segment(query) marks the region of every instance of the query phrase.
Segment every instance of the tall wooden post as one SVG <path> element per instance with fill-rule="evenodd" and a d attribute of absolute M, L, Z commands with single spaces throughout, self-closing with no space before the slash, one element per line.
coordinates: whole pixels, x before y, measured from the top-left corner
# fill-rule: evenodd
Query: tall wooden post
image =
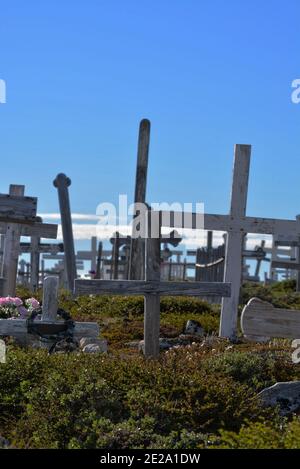
<path fill-rule="evenodd" d="M 102 256 L 103 246 L 102 242 L 99 242 L 98 246 L 97 261 L 96 266 L 96 270 L 95 279 L 100 279 L 101 277 L 101 266 Z"/>
<path fill-rule="evenodd" d="M 148 160 L 150 136 L 150 121 L 144 118 L 140 123 L 138 143 L 137 165 L 136 174 L 135 189 L 134 204 L 145 204 L 146 198 L 147 171 L 148 167 Z M 142 280 L 145 276 L 145 272 L 144 268 L 145 264 L 145 240 L 141 237 L 137 238 L 134 232 L 135 228 L 133 228 L 133 234 L 131 242 L 129 277 L 132 280 Z"/>
<path fill-rule="evenodd" d="M 112 263 L 112 277 L 115 281 L 116 280 L 118 279 L 119 267 L 119 251 L 120 239 L 120 235 L 117 231 L 113 242 L 112 258 L 113 256 Z"/>
<path fill-rule="evenodd" d="M 145 294 L 144 305 L 144 353 L 147 358 L 155 358 L 159 356 L 159 344 L 160 322 L 160 296 L 157 292 L 150 294 Z M 155 281 L 160 282 L 160 235 L 161 225 L 159 212 L 155 212 L 155 216 L 151 216 L 151 211 L 147 212 L 148 226 L 146 242 L 145 271 L 145 281 Z"/>
<path fill-rule="evenodd" d="M 224 282 L 228 282 L 232 284 L 231 297 L 222 299 L 222 303 L 220 327 L 220 336 L 234 339 L 236 335 L 237 319 L 239 300 L 240 288 L 242 276 L 242 255 L 244 234 L 238 229 L 233 231 L 228 231 L 226 242 L 225 267 L 224 276 Z M 251 149 L 251 145 L 235 145 L 235 152 L 231 198 L 230 216 L 233 218 L 242 219 L 246 214 L 246 209 Z"/>
<path fill-rule="evenodd" d="M 212 231 L 208 231 L 207 234 L 207 255 L 208 263 L 213 262 L 212 252 L 213 242 L 213 233 Z M 206 280 L 208 281 L 212 281 L 213 269 L 211 268 L 212 269 L 207 268 L 207 275 Z"/>
<path fill-rule="evenodd" d="M 30 262 L 31 266 L 30 281 L 30 285 L 31 291 L 35 292 L 38 288 L 39 284 L 39 271 L 40 257 L 39 246 L 40 242 L 40 238 L 36 236 L 32 236 L 31 238 L 30 253 Z M 37 221 L 42 222 L 42 220 L 39 216 Z"/>
<path fill-rule="evenodd" d="M 91 264 L 91 270 L 95 272 L 96 272 L 97 264 L 97 252 L 98 254 L 97 245 L 97 237 L 95 236 L 94 235 L 91 239 L 91 251 L 92 255 Z"/>
<path fill-rule="evenodd" d="M 68 188 L 71 184 L 71 181 L 65 174 L 59 173 L 53 183 L 58 190 L 59 204 L 60 208 L 62 229 L 64 246 L 65 252 L 65 266 L 66 270 L 67 280 L 68 289 L 73 293 L 74 287 L 74 282 L 77 277 L 76 263 L 74 243 L 71 214 L 69 195 Z"/>
<path fill-rule="evenodd" d="M 6 230 L 3 255 L 2 274 L 4 281 L 2 292 L 3 296 L 15 296 L 16 288 L 16 282 L 18 270 L 18 261 L 20 249 L 21 226 L 17 224 L 8 224 Z M 25 190 L 25 185 L 10 185 L 9 191 L 9 195 L 20 196 L 24 196 Z"/>
<path fill-rule="evenodd" d="M 40 238 L 32 235 L 31 240 L 30 262 L 31 266 L 30 281 L 30 287 L 32 292 L 34 292 L 38 289 L 39 281 L 39 268 L 40 254 L 38 250 L 40 241 Z"/>

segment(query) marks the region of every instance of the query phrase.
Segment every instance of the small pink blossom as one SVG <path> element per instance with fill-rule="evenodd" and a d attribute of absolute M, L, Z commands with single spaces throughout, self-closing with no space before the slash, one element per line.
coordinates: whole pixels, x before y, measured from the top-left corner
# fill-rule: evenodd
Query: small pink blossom
<path fill-rule="evenodd" d="M 22 306 L 23 304 L 23 302 L 20 298 L 16 297 L 14 298 L 12 298 L 13 302 L 14 305 L 18 307 Z"/>
<path fill-rule="evenodd" d="M 26 300 L 26 304 L 33 309 L 38 309 L 40 307 L 40 303 L 34 298 L 30 298 Z"/>

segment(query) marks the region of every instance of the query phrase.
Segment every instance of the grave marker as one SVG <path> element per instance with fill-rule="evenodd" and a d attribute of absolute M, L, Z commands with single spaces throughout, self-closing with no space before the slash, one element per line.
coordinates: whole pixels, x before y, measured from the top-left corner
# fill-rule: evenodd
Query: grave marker
<path fill-rule="evenodd" d="M 230 296 L 230 283 L 198 282 L 176 282 L 160 281 L 160 238 L 150 238 L 149 234 L 155 232 L 160 234 L 160 227 L 159 212 L 146 211 L 147 220 L 151 219 L 152 227 L 148 225 L 148 237 L 146 238 L 145 275 L 145 280 L 85 280 L 77 279 L 75 282 L 75 295 L 81 295 L 98 294 L 125 295 L 129 296 L 134 295 L 143 295 L 145 299 L 144 322 L 144 352 L 146 357 L 157 357 L 159 352 L 159 327 L 160 305 L 160 296 L 165 295 L 178 296 L 182 295 L 193 296 L 202 296 L 211 295 Z"/>
<path fill-rule="evenodd" d="M 65 264 L 67 279 L 68 288 L 71 292 L 73 291 L 74 281 L 76 279 L 77 275 L 75 256 L 74 240 L 73 235 L 71 213 L 69 195 L 68 188 L 71 184 L 71 181 L 65 174 L 59 173 L 53 183 L 58 191 L 59 203 L 61 216 L 61 220 L 63 236 L 65 252 Z"/>

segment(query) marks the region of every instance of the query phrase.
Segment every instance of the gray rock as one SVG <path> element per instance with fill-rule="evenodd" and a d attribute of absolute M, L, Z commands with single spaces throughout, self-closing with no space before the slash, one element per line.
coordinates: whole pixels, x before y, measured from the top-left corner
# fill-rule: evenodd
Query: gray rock
<path fill-rule="evenodd" d="M 279 382 L 270 387 L 266 388 L 259 393 L 257 397 L 261 400 L 262 404 L 267 407 L 272 407 L 279 406 L 280 411 L 281 415 L 287 415 L 292 413 L 300 409 L 300 381 L 291 381 L 289 382 Z"/>
<path fill-rule="evenodd" d="M 101 353 L 99 352 L 106 353 L 107 351 L 107 341 L 104 339 L 97 339 L 97 342 L 93 343 L 86 344 L 83 348 L 82 351 L 85 353 Z"/>
<path fill-rule="evenodd" d="M 82 337 L 79 342 L 79 345 L 82 350 L 86 345 L 90 344 L 94 344 L 101 345 L 101 339 L 100 339 L 93 337 Z"/>
<path fill-rule="evenodd" d="M 202 337 L 204 336 L 204 331 L 200 324 L 197 321 L 193 320 L 188 320 L 186 324 L 184 334 L 197 336 Z"/>

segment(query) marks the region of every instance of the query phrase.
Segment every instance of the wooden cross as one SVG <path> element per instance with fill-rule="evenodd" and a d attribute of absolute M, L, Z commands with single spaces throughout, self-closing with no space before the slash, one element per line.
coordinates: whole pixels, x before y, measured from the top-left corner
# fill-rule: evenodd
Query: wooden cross
<path fill-rule="evenodd" d="M 157 216 L 152 216 L 152 211 L 146 213 L 149 222 L 148 229 L 148 236 L 145 241 L 146 246 L 145 267 L 145 280 L 85 280 L 77 279 L 75 282 L 75 295 L 101 294 L 120 295 L 132 296 L 130 295 L 142 295 L 145 297 L 144 304 L 144 353 L 146 357 L 157 357 L 159 353 L 159 334 L 160 312 L 160 295 L 166 295 L 177 296 L 181 295 L 196 296 L 218 295 L 225 297 L 230 296 L 230 283 L 175 282 L 160 281 L 160 236 L 152 239 L 149 234 L 155 232 L 160 234 L 160 227 L 159 212 L 155 212 Z"/>
<path fill-rule="evenodd" d="M 63 238 L 65 250 L 65 264 L 67 280 L 67 284 L 70 291 L 73 291 L 74 281 L 77 276 L 74 242 L 72 224 L 70 202 L 68 188 L 71 184 L 71 180 L 65 174 L 59 173 L 53 183 L 53 185 L 57 188 L 58 192 L 61 219 Z"/>
<path fill-rule="evenodd" d="M 5 235 L 3 256 L 2 257 L 2 276 L 5 280 L 3 286 L 1 294 L 5 296 L 14 296 L 15 294 L 17 273 L 18 269 L 18 261 L 20 246 L 20 236 L 34 236 L 52 238 L 56 238 L 57 234 L 57 225 L 41 223 L 40 219 L 36 217 L 37 205 L 37 199 L 33 197 L 24 197 L 25 186 L 15 185 L 11 185 L 9 191 L 9 195 L 0 194 L 0 233 Z"/>
<path fill-rule="evenodd" d="M 198 228 L 202 225 L 203 229 L 207 230 L 227 232 L 224 282 L 231 282 L 231 297 L 223 298 L 222 303 L 220 327 L 220 336 L 235 339 L 237 330 L 237 321 L 240 289 L 242 274 L 242 263 L 243 241 L 246 233 L 274 234 L 284 234 L 295 237 L 299 237 L 300 231 L 300 221 L 252 217 L 246 216 L 246 207 L 251 149 L 251 145 L 235 145 L 235 151 L 230 210 L 229 215 L 205 214 L 201 214 L 193 213 L 188 216 L 184 228 Z M 182 228 L 183 212 L 172 212 L 162 211 L 162 220 L 170 220 L 166 226 L 170 226 L 176 228 Z"/>
<path fill-rule="evenodd" d="M 97 265 L 97 257 L 98 253 L 97 242 L 97 237 L 93 236 L 91 239 L 91 248 L 88 252 L 87 250 L 77 251 L 76 258 L 79 260 L 86 260 L 91 262 L 91 271 L 95 271 L 96 273 Z"/>
<path fill-rule="evenodd" d="M 48 328 L 50 333 L 52 326 L 63 326 L 63 321 L 57 319 L 57 315 L 58 305 L 57 301 L 58 295 L 58 277 L 54 276 L 46 277 L 44 281 L 43 293 L 42 312 L 41 319 L 34 322 L 44 329 L 44 333 L 48 334 L 47 329 Z M 22 343 L 29 343 L 36 339 L 36 336 L 28 332 L 28 323 L 26 319 L 0 319 L 0 336 L 12 336 Z M 96 338 L 99 334 L 99 327 L 97 323 L 87 322 L 75 322 L 73 337 L 78 340 L 83 337 L 91 337 Z"/>
<path fill-rule="evenodd" d="M 150 139 L 150 121 L 144 118 L 140 123 L 138 142 L 137 167 L 136 170 L 135 193 L 134 197 L 135 211 L 134 219 L 139 212 L 137 204 L 145 204 L 146 200 L 146 187 L 147 181 L 148 159 Z M 132 234 L 130 255 L 129 278 L 132 280 L 136 280 L 143 279 L 145 275 L 144 267 L 145 265 L 145 248 L 144 239 L 141 237 L 137 237 L 138 233 L 138 225 L 136 227 L 133 219 L 133 227 Z"/>

